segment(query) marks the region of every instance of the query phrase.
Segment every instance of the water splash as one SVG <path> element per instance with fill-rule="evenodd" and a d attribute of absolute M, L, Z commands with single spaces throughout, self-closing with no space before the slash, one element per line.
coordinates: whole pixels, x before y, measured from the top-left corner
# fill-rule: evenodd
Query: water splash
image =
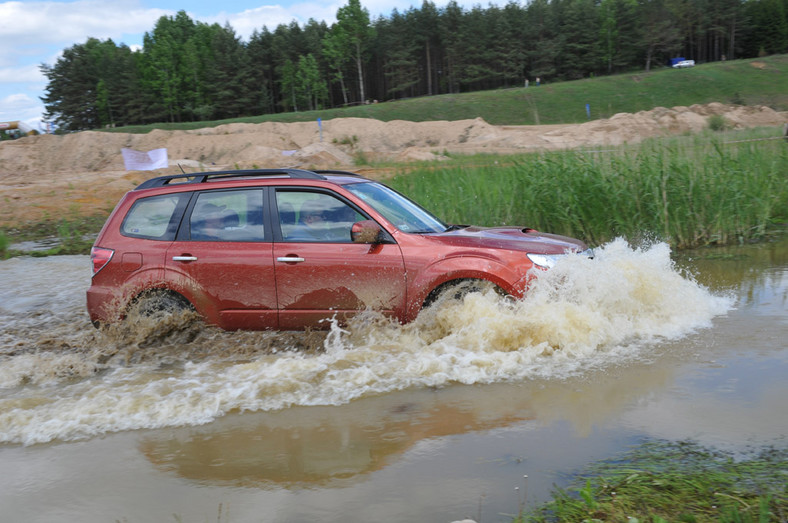
<path fill-rule="evenodd" d="M 88 327 L 81 300 L 66 301 L 73 288 L 58 296 L 63 306 L 55 316 L 42 306 L 32 306 L 40 321 L 30 321 L 30 311 L 0 310 L 7 328 L 0 339 L 0 441 L 26 444 L 83 438 L 115 431 L 206 423 L 231 411 L 279 410 L 294 405 L 339 405 L 361 397 L 408 388 L 539 379 L 558 380 L 593 369 L 643 358 L 646 349 L 660 339 L 676 339 L 710 325 L 713 318 L 731 309 L 732 299 L 715 295 L 675 268 L 665 243 L 634 249 L 619 239 L 597 249 L 595 260 L 570 256 L 537 278 L 525 299 L 516 301 L 488 292 L 436 303 L 410 324 L 401 326 L 373 312 L 364 312 L 344 328 L 334 324 L 327 333 L 228 333 L 206 327 L 188 314 L 162 322 L 140 321 L 98 334 Z M 23 283 L 22 287 L 32 296 L 59 291 Z M 0 273 L 10 268 L 0 263 Z"/>

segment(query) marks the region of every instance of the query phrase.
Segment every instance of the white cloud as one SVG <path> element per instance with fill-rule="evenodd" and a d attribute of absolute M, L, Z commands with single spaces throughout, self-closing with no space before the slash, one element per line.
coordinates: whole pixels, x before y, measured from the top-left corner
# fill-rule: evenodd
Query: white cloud
<path fill-rule="evenodd" d="M 43 85 L 46 83 L 46 79 L 39 69 L 39 64 L 32 64 L 16 67 L 10 67 L 0 68 L 0 84 L 6 84 L 10 83 L 14 84 L 23 83 L 39 83 Z"/>
<path fill-rule="evenodd" d="M 289 5 L 273 4 L 262 5 L 236 13 L 221 12 L 216 15 L 197 17 L 190 13 L 192 19 L 211 24 L 216 23 L 223 26 L 228 23 L 242 39 L 248 39 L 255 30 L 260 30 L 265 26 L 272 32 L 279 24 L 288 25 L 294 20 L 303 27 L 311 18 L 317 21 L 325 21 L 329 26 L 336 21 L 336 14 L 339 8 L 347 4 L 347 0 L 333 0 L 329 2 L 313 2 L 293 3 Z M 400 11 L 405 11 L 412 6 L 421 7 L 421 0 L 362 0 L 362 6 L 368 10 L 373 21 L 380 15 L 387 16 L 396 8 Z"/>
<path fill-rule="evenodd" d="M 0 104 L 4 107 L 8 106 L 11 107 L 18 107 L 20 108 L 29 107 L 36 103 L 32 98 L 24 94 L 14 94 L 4 98 L 0 100 Z"/>
<path fill-rule="evenodd" d="M 39 119 L 44 111 L 43 105 L 41 101 L 25 94 L 12 94 L 0 99 L 0 121 L 11 121 L 22 120 L 27 122 L 37 128 Z"/>
<path fill-rule="evenodd" d="M 137 44 L 142 42 L 124 42 L 124 38 L 130 37 L 140 41 L 142 33 L 151 29 L 160 16 L 175 14 L 166 10 L 141 8 L 138 0 L 120 0 L 113 2 L 98 0 L 78 0 L 74 2 L 0 2 L 0 36 L 3 43 L 0 47 L 0 67 L 15 68 L 32 64 L 36 66 L 43 60 L 52 65 L 57 57 L 57 52 L 76 44 L 84 43 L 89 36 L 103 40 L 110 38 L 117 43 Z"/>
<path fill-rule="evenodd" d="M 293 4 L 287 7 L 278 4 L 270 5 L 263 5 L 237 13 L 231 13 L 221 12 L 215 15 L 198 18 L 202 22 L 211 24 L 216 22 L 223 27 L 227 22 L 241 38 L 247 40 L 255 30 L 261 31 L 264 26 L 272 32 L 278 25 L 288 25 L 294 20 L 302 26 L 311 18 L 318 20 L 324 20 L 330 25 L 335 19 L 336 11 L 341 4 L 324 5 L 312 3 L 302 3 L 300 4 Z M 191 15 L 193 19 L 198 19 Z"/>
<path fill-rule="evenodd" d="M 120 0 L 113 2 L 98 0 L 79 0 L 74 2 L 7 2 L 0 4 L 0 19 L 13 21 L 13 23 L 0 25 L 0 38 L 15 45 L 38 44 L 59 44 L 65 42 L 80 43 L 90 36 L 102 39 L 143 32 L 152 28 L 158 18 L 163 15 L 172 15 L 172 11 L 157 9 L 143 9 L 136 0 Z"/>

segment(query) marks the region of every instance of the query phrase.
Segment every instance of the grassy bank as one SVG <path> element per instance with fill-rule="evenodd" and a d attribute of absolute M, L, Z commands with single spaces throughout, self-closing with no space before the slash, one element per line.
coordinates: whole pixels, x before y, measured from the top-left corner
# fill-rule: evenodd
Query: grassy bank
<path fill-rule="evenodd" d="M 757 522 L 783 522 L 788 518 L 788 449 L 767 448 L 746 456 L 740 456 L 704 448 L 690 442 L 648 442 L 615 459 L 596 464 L 577 476 L 569 488 L 556 490 L 551 501 L 520 516 L 516 521 L 520 523 L 549 522 L 651 522 L 655 523 L 678 522 L 717 522 L 734 523 Z"/>
<path fill-rule="evenodd" d="M 88 254 L 95 238 L 107 217 L 103 214 L 89 217 L 74 216 L 32 224 L 25 227 L 4 230 L 0 228 L 0 260 L 20 255 L 41 256 L 76 254 Z M 28 248 L 24 249 L 14 247 L 27 242 L 37 243 L 36 248 L 32 249 Z"/>
<path fill-rule="evenodd" d="M 218 121 L 166 123 L 116 128 L 116 132 L 146 133 L 154 129 L 194 129 L 231 123 L 294 122 L 354 117 L 371 118 L 387 121 L 396 120 L 421 121 L 473 119 L 479 117 L 494 125 L 517 125 L 575 123 L 590 119 L 585 109 L 588 103 L 591 119 L 605 118 L 621 112 L 632 113 L 660 106 L 669 107 L 717 102 L 744 105 L 765 105 L 781 111 L 788 111 L 788 55 L 777 55 L 758 59 L 708 63 L 693 68 L 678 70 L 662 68 L 646 73 L 642 71 L 580 80 L 498 90 L 441 95 L 328 110 L 265 115 Z"/>
<path fill-rule="evenodd" d="M 710 132 L 695 136 L 647 141 L 641 145 L 603 152 L 583 151 L 552 152 L 513 157 L 477 157 L 457 159 L 443 164 L 426 164 L 399 174 L 388 183 L 451 223 L 523 225 L 546 231 L 582 238 L 595 246 L 620 236 L 636 241 L 643 238 L 663 240 L 678 248 L 715 244 L 728 244 L 760 239 L 788 218 L 788 145 L 783 140 L 739 141 L 775 137 L 773 129 L 736 135 Z"/>

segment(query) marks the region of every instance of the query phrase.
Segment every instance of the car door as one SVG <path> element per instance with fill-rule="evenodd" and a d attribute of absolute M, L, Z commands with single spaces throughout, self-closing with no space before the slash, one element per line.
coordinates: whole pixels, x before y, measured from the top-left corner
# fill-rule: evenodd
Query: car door
<path fill-rule="evenodd" d="M 277 187 L 274 199 L 278 220 L 273 252 L 279 312 L 280 329 L 299 329 L 310 326 L 321 327 L 321 321 L 336 316 L 341 321 L 368 307 L 392 315 L 400 315 L 405 307 L 406 290 L 405 269 L 400 247 L 395 243 L 352 243 L 350 232 L 354 222 L 369 219 L 346 200 L 331 192 Z"/>
<path fill-rule="evenodd" d="M 259 188 L 201 191 L 192 198 L 175 242 L 168 248 L 167 259 L 168 281 L 180 281 L 184 292 L 197 309 L 208 321 L 228 330 L 243 329 L 274 329 L 278 327 L 276 292 L 271 235 L 264 223 L 263 189 Z"/>

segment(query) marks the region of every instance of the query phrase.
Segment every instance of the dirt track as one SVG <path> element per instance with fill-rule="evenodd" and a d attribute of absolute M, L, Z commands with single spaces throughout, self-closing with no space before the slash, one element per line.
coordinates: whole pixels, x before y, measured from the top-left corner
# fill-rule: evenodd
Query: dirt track
<path fill-rule="evenodd" d="M 188 171 L 265 167 L 342 168 L 357 170 L 355 159 L 399 161 L 440 160 L 445 152 L 457 154 L 483 153 L 504 154 L 583 147 L 611 146 L 637 142 L 648 137 L 697 132 L 708 126 L 708 116 L 722 114 L 735 129 L 763 126 L 781 126 L 788 122 L 788 113 L 778 113 L 766 107 L 748 107 L 708 104 L 688 107 L 659 108 L 634 114 L 619 114 L 607 119 L 578 124 L 539 126 L 492 126 L 481 119 L 416 123 L 403 121 L 382 122 L 377 120 L 350 118 L 324 121 L 321 132 L 316 122 L 294 123 L 233 124 L 191 131 L 153 131 L 145 135 L 96 132 L 82 132 L 62 136 L 44 135 L 0 143 L 0 226 L 13 226 L 76 214 L 91 215 L 110 211 L 121 195 L 142 181 L 154 175 L 180 171 L 179 165 Z M 168 148 L 169 168 L 153 172 L 125 171 L 121 151 L 124 147 L 144 151 L 164 147 Z"/>

